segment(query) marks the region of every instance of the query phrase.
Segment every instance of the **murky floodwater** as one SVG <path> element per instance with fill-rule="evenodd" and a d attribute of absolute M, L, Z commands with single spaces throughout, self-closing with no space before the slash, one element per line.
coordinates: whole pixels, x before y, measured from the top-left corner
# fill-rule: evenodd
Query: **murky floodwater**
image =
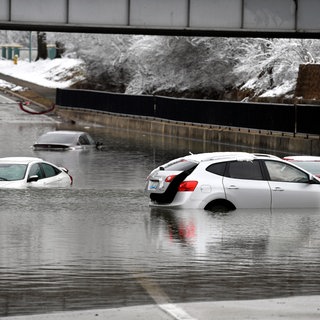
<path fill-rule="evenodd" d="M 162 163 L 189 152 L 224 151 L 235 147 L 208 145 L 194 141 L 186 141 L 140 133 L 93 127 L 86 129 L 97 139 L 104 142 L 103 151 L 81 152 L 34 152 L 30 147 L 35 139 L 43 132 L 56 128 L 84 129 L 80 126 L 58 125 L 52 120 L 24 116 L 20 121 L 4 121 L 0 127 L 0 156 L 30 155 L 43 157 L 47 160 L 69 168 L 74 178 L 74 187 L 64 190 L 0 190 L 0 316 L 93 308 L 104 308 L 153 303 L 152 296 L 154 290 L 163 292 L 174 302 L 263 298 L 283 296 L 320 294 L 320 212 L 311 210 L 285 210 L 277 211 L 239 210 L 226 214 L 215 214 L 201 210 L 151 210 L 148 206 L 148 199 L 143 192 L 145 179 L 150 170 Z"/>

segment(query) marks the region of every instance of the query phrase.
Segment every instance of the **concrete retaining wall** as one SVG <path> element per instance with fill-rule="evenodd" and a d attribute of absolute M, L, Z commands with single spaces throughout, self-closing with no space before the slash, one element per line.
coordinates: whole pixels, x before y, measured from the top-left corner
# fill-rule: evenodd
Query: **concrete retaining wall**
<path fill-rule="evenodd" d="M 121 116 L 113 114 L 101 112 L 95 112 L 87 110 L 73 108 L 57 107 L 55 113 L 66 119 L 77 121 L 85 121 L 101 125 L 129 130 L 139 131 L 159 135 L 180 137 L 186 139 L 190 139 L 215 143 L 227 144 L 247 147 L 271 152 L 275 151 L 285 154 L 293 154 L 320 155 L 320 141 L 319 137 L 303 136 L 295 136 L 292 134 L 279 133 L 246 129 L 224 127 L 185 123 L 170 121 L 164 121 L 134 116 Z"/>

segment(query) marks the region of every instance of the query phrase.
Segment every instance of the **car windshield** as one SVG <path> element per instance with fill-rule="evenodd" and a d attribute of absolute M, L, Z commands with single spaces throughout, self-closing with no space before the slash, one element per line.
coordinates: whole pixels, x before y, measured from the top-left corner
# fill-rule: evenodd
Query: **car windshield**
<path fill-rule="evenodd" d="M 0 164 L 0 181 L 12 181 L 21 180 L 24 178 L 27 166 L 26 164 Z"/>
<path fill-rule="evenodd" d="M 52 143 L 59 144 L 73 144 L 77 140 L 77 136 L 75 135 L 59 133 L 60 134 L 46 134 L 40 137 L 38 141 L 36 142 L 39 144 L 48 144 Z"/>

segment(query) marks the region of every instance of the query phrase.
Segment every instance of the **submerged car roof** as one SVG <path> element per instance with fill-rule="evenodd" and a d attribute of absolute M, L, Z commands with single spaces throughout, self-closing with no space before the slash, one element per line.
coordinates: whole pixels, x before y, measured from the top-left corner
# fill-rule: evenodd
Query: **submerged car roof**
<path fill-rule="evenodd" d="M 66 136 L 72 136 L 77 137 L 83 134 L 87 134 L 86 132 L 82 131 L 73 131 L 63 130 L 60 130 L 56 131 L 50 131 L 43 134 L 38 138 L 40 139 L 46 136 L 57 136 L 61 135 Z"/>
<path fill-rule="evenodd" d="M 76 135 L 80 135 L 87 132 L 82 131 L 78 131 L 66 130 L 58 130 L 56 131 L 51 131 L 44 133 L 44 135 L 47 134 L 67 134 Z"/>
<path fill-rule="evenodd" d="M 0 158 L 0 163 L 17 163 L 26 164 L 35 161 L 43 161 L 43 159 L 35 157 L 3 157 L 5 158 Z"/>
<path fill-rule="evenodd" d="M 81 131 L 75 131 L 60 130 L 56 131 L 50 131 L 45 133 L 40 136 L 34 145 L 34 146 L 38 146 L 42 144 L 59 145 L 63 145 L 70 146 L 75 144 L 80 136 L 84 134 L 89 135 L 85 132 Z"/>

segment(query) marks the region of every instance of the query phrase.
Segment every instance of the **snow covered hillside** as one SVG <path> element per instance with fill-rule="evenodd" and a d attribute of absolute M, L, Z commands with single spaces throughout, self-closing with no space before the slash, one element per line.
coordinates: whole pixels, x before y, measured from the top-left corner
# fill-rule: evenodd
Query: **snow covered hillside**
<path fill-rule="evenodd" d="M 16 64 L 9 60 L 0 60 L 0 72 L 4 74 L 49 88 L 65 88 L 69 87 L 85 78 L 84 64 L 82 60 L 78 59 L 62 58 L 64 59 L 56 59 L 52 60 L 48 59 L 44 60 L 39 60 L 35 62 L 20 61 Z M 0 79 L 0 87 L 13 88 L 14 85 Z"/>
<path fill-rule="evenodd" d="M 62 59 L 49 59 L 32 62 L 19 60 L 17 65 L 5 60 L 0 61 L 0 73 L 2 73 L 50 87 L 75 87 L 135 94 L 150 94 L 207 99 L 233 99 L 237 97 L 252 99 L 258 97 L 292 97 L 295 89 L 300 64 L 319 62 L 320 40 L 224 38 L 203 38 L 150 36 L 66 34 L 47 33 L 47 43 L 53 43 L 58 40 L 64 44 L 66 50 Z M 0 43 L 14 42 L 28 47 L 28 33 L 0 31 Z"/>

